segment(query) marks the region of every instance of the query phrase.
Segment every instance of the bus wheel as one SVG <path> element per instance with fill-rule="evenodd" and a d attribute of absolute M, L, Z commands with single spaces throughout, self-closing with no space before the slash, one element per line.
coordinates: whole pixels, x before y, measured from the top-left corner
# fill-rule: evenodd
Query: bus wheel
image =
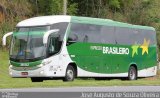
<path fill-rule="evenodd" d="M 65 82 L 69 81 L 73 81 L 75 77 L 75 71 L 73 67 L 69 65 L 67 68 L 65 77 L 64 77 L 63 81 L 67 81 Z"/>
<path fill-rule="evenodd" d="M 133 66 L 132 65 L 129 69 L 128 75 L 128 79 L 131 80 L 136 80 L 137 78 L 137 71 L 135 67 Z"/>
<path fill-rule="evenodd" d="M 36 77 L 32 77 L 31 80 L 33 82 L 43 82 L 43 79 L 41 78 Z"/>

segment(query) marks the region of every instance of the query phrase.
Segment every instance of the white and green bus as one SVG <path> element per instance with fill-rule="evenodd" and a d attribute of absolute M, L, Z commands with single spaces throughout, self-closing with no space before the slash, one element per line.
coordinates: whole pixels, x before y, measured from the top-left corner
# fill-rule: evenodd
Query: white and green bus
<path fill-rule="evenodd" d="M 12 40 L 10 46 L 10 51 L 9 56 L 10 60 L 9 65 L 9 74 L 13 77 L 30 77 L 33 82 L 41 82 L 45 79 L 49 78 L 53 79 L 58 77 L 63 78 L 64 81 L 73 81 L 75 77 L 128 77 L 129 80 L 134 80 L 138 77 L 147 77 L 156 75 L 157 69 L 157 56 L 156 33 L 153 27 L 134 25 L 115 21 L 107 19 L 103 19 L 84 17 L 70 16 L 59 15 L 55 16 L 44 16 L 27 19 L 18 23 L 14 32 L 10 32 L 3 36 L 3 44 L 6 45 L 6 36 L 12 35 Z"/>

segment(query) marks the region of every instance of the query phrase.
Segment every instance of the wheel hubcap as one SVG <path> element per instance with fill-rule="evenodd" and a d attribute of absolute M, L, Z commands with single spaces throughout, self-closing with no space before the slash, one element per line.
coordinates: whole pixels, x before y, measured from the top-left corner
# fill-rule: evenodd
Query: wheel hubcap
<path fill-rule="evenodd" d="M 134 80 L 135 78 L 135 73 L 133 69 L 130 71 L 130 76 L 131 80 Z"/>
<path fill-rule="evenodd" d="M 72 70 L 68 70 L 67 72 L 67 76 L 68 80 L 72 80 L 73 78 L 73 71 Z"/>

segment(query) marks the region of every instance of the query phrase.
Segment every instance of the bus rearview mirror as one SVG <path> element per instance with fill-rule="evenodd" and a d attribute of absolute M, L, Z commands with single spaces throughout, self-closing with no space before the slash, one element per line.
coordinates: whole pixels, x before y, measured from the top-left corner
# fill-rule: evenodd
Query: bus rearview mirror
<path fill-rule="evenodd" d="M 59 32 L 59 29 L 53 29 L 55 30 L 50 30 L 45 33 L 43 37 L 43 44 L 47 44 L 48 38 L 50 34 L 54 33 Z"/>
<path fill-rule="evenodd" d="M 3 36 L 2 40 L 3 44 L 2 42 L 3 46 L 6 46 L 6 41 L 7 37 L 13 34 L 13 32 L 9 32 L 7 33 Z"/>

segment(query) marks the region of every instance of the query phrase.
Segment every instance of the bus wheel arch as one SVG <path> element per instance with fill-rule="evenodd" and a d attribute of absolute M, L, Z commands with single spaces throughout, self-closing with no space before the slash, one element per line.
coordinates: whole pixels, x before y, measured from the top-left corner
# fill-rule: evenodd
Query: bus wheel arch
<path fill-rule="evenodd" d="M 138 69 L 136 64 L 131 64 L 128 71 L 128 80 L 137 80 L 138 73 Z"/>
<path fill-rule="evenodd" d="M 75 63 L 69 63 L 66 69 L 65 76 L 63 80 L 63 81 L 67 81 L 65 82 L 69 81 L 73 81 L 76 76 L 77 78 L 77 67 Z"/>

